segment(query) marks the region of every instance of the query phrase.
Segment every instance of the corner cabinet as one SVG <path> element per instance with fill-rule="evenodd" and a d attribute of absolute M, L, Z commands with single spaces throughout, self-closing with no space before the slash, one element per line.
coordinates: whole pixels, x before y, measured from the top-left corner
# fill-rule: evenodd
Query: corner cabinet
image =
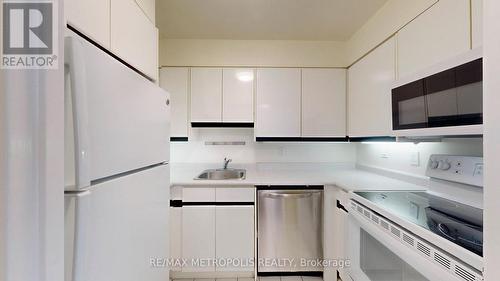
<path fill-rule="evenodd" d="M 405 77 L 442 61 L 460 54 L 470 49 L 471 35 L 471 21 L 470 0 L 441 0 L 420 15 L 397 33 L 398 55 L 398 78 Z"/>
<path fill-rule="evenodd" d="M 391 107 L 391 86 L 395 79 L 396 71 L 395 66 L 396 48 L 395 39 L 392 37 L 348 69 L 348 132 L 350 137 L 377 137 L 388 136 L 392 134 L 391 127 L 392 122 Z"/>
<path fill-rule="evenodd" d="M 189 88 L 189 76 L 190 70 L 186 67 L 165 67 L 160 69 L 160 87 L 161 87 L 170 93 L 171 113 L 171 137 L 176 138 L 188 138 L 188 108 L 189 100 L 188 102 Z"/>
<path fill-rule="evenodd" d="M 259 68 L 257 72 L 256 107 L 255 137 L 301 137 L 301 70 L 293 68 Z"/>

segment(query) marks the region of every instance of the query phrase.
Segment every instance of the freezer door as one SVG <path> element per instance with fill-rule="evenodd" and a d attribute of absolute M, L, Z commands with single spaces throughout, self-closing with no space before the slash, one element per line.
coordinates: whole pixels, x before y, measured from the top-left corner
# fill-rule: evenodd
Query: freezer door
<path fill-rule="evenodd" d="M 67 31 L 65 39 L 65 77 L 66 144 L 67 190 L 88 187 L 91 181 L 152 165 L 169 161 L 169 94 L 156 85 L 71 31 Z"/>
<path fill-rule="evenodd" d="M 164 164 L 159 166 L 92 186 L 87 194 L 66 194 L 66 210 L 65 215 L 66 237 L 65 245 L 66 255 L 66 281 L 108 281 L 112 280 L 129 281 L 145 280 L 152 281 L 164 281 L 169 279 L 169 268 L 162 262 L 169 256 L 169 233 L 168 229 L 169 211 L 169 166 Z"/>

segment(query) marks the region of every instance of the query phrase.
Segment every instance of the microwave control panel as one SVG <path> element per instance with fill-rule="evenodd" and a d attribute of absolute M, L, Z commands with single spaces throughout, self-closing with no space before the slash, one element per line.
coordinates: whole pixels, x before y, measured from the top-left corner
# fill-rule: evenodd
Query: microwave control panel
<path fill-rule="evenodd" d="M 426 175 L 432 178 L 451 181 L 475 186 L 482 187 L 483 185 L 483 158 L 481 157 L 462 156 L 450 155 L 431 155 L 427 165 Z"/>

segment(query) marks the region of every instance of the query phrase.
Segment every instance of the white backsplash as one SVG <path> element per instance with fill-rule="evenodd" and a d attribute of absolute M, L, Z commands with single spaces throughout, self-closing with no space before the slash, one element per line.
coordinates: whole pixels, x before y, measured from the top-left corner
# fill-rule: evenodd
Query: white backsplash
<path fill-rule="evenodd" d="M 358 165 L 361 165 L 390 170 L 418 176 L 424 176 L 429 156 L 433 154 L 445 154 L 469 156 L 482 156 L 483 152 L 482 139 L 470 138 L 472 139 L 444 139 L 443 142 L 427 143 L 420 143 L 416 144 L 412 143 L 361 143 L 357 144 L 357 157 L 356 161 Z M 412 156 L 415 156 L 415 153 L 418 153 L 419 159 L 419 165 L 417 166 L 412 163 Z"/>
<path fill-rule="evenodd" d="M 326 163 L 330 162 L 343 163 L 354 163 L 356 160 L 356 146 L 348 143 L 295 143 L 255 142 L 253 133 L 253 129 L 226 129 L 205 128 L 201 129 L 192 129 L 188 142 L 171 142 L 171 161 L 174 163 L 214 163 L 221 162 L 226 157 L 232 158 L 234 163 L 289 162 L 319 162 Z M 246 145 L 206 145 L 207 140 L 209 142 L 231 142 L 235 141 L 239 142 L 244 141 Z"/>

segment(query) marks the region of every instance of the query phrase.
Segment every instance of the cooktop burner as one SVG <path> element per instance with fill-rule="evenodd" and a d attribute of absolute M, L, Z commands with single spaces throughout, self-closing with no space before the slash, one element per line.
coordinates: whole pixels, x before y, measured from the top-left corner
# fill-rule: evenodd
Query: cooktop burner
<path fill-rule="evenodd" d="M 483 210 L 447 199 L 425 192 L 354 192 L 358 195 L 372 202 L 383 209 L 433 232 L 458 245 L 481 256 L 483 255 Z"/>

